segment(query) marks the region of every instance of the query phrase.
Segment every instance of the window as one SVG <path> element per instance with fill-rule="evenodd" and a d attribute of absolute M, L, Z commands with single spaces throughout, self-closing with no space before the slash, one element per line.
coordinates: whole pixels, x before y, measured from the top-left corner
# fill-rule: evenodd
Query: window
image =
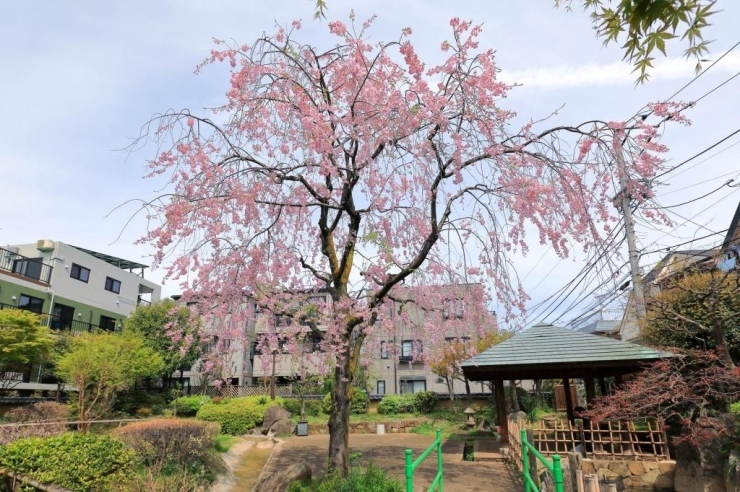
<path fill-rule="evenodd" d="M 71 267 L 70 273 L 70 277 L 87 283 L 89 281 L 90 269 L 81 266 L 77 264 L 73 263 Z"/>
<path fill-rule="evenodd" d="M 18 308 L 26 310 L 33 312 L 37 314 L 42 314 L 44 301 L 43 299 L 23 294 L 19 296 Z"/>
<path fill-rule="evenodd" d="M 116 325 L 116 319 L 107 316 L 101 315 L 99 322 L 99 327 L 104 330 L 111 331 L 115 331 Z"/>
<path fill-rule="evenodd" d="M 414 380 L 403 380 L 403 378 L 400 382 L 401 390 L 401 394 L 413 394 L 422 391 L 426 391 L 426 379 Z"/>
<path fill-rule="evenodd" d="M 381 395 L 385 395 L 386 393 L 385 380 L 377 380 L 377 394 Z"/>
<path fill-rule="evenodd" d="M 387 342 L 385 341 L 381 341 L 380 346 L 380 353 L 381 359 L 387 359 L 389 358 L 388 351 Z"/>
<path fill-rule="evenodd" d="M 464 314 L 464 303 L 462 299 L 445 299 L 443 302 L 443 316 L 445 319 L 456 318 L 463 318 Z"/>
<path fill-rule="evenodd" d="M 110 277 L 106 277 L 105 284 L 105 290 L 110 291 L 117 294 L 120 293 L 121 282 Z"/>
<path fill-rule="evenodd" d="M 416 344 L 416 355 L 418 356 L 422 351 L 422 342 L 419 340 L 403 340 L 401 344 L 401 354 L 400 361 L 411 361 L 413 357 L 414 353 L 414 344 Z"/>

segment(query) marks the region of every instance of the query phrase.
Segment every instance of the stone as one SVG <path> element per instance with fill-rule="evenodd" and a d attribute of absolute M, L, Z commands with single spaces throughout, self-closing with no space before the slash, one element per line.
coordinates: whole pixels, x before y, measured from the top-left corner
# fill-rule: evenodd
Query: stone
<path fill-rule="evenodd" d="M 614 472 L 621 477 L 626 477 L 631 475 L 627 462 L 621 461 L 614 461 L 609 464 L 609 469 Z"/>
<path fill-rule="evenodd" d="M 509 414 L 508 419 L 517 422 L 523 420 L 528 420 L 528 415 L 524 412 L 521 411 Z"/>
<path fill-rule="evenodd" d="M 276 405 L 273 405 L 266 410 L 265 415 L 263 422 L 262 429 L 262 434 L 267 434 L 268 432 L 277 421 L 285 419 L 290 419 L 290 413 L 281 407 Z"/>
<path fill-rule="evenodd" d="M 632 461 L 628 463 L 628 468 L 631 474 L 640 477 L 647 472 L 642 462 Z"/>
<path fill-rule="evenodd" d="M 584 474 L 595 474 L 595 468 L 593 460 L 585 459 L 584 458 L 582 465 L 582 470 Z"/>
<path fill-rule="evenodd" d="M 280 419 L 274 422 L 268 430 L 268 434 L 275 435 L 289 435 L 294 433 L 295 427 L 292 421 L 288 418 L 283 418 L 285 419 Z"/>
<path fill-rule="evenodd" d="M 661 475 L 655 480 L 654 484 L 654 488 L 659 491 L 672 491 L 674 484 L 672 479 L 665 475 Z"/>
<path fill-rule="evenodd" d="M 612 479 L 619 477 L 619 475 L 613 471 L 607 468 L 599 468 L 596 473 L 599 478 L 603 478 Z"/>
<path fill-rule="evenodd" d="M 298 481 L 303 481 L 310 480 L 312 475 L 311 468 L 303 463 L 297 463 L 289 466 L 287 469 L 279 471 L 265 478 L 255 486 L 254 490 L 258 490 L 261 492 L 282 492 L 286 491 L 291 483 Z"/>
<path fill-rule="evenodd" d="M 659 463 L 655 462 L 643 462 L 644 468 L 645 466 L 646 471 L 651 471 L 657 469 L 659 469 Z"/>
<path fill-rule="evenodd" d="M 481 418 L 479 422 L 477 427 L 477 431 L 482 432 L 490 432 L 491 430 L 491 425 L 485 418 Z"/>
<path fill-rule="evenodd" d="M 676 465 L 675 461 L 660 461 L 662 462 L 658 462 L 658 468 L 660 469 L 661 473 L 665 475 L 671 472 L 675 472 Z"/>
<path fill-rule="evenodd" d="M 643 482 L 648 483 L 654 483 L 661 474 L 659 469 L 655 467 L 655 469 L 649 471 L 644 475 L 642 477 Z"/>

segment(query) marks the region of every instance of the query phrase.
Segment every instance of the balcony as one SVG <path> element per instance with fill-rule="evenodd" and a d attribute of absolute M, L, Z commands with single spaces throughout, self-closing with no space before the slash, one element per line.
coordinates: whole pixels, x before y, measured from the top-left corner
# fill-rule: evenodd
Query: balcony
<path fill-rule="evenodd" d="M 83 321 L 63 319 L 61 316 L 53 316 L 45 314 L 40 314 L 42 324 L 56 331 L 67 331 L 76 334 L 91 332 L 89 333 L 98 333 L 108 331 L 119 331 L 117 330 L 108 330 L 97 325 L 94 325 Z M 5 309 L 20 309 L 15 306 L 7 304 L 0 303 L 0 310 Z"/>
<path fill-rule="evenodd" d="M 8 273 L 19 278 L 25 279 L 48 286 L 50 283 L 53 267 L 37 259 L 29 258 L 0 247 L 0 270 Z"/>

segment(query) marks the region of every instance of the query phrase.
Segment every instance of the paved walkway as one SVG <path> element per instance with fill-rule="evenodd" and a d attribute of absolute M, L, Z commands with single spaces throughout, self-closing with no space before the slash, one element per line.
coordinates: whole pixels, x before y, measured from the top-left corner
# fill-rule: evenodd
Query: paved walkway
<path fill-rule="evenodd" d="M 490 461 L 472 462 L 462 461 L 463 442 L 458 441 L 447 441 L 443 444 L 444 486 L 445 492 L 520 492 L 524 489 L 513 471 L 501 461 Z M 412 449 L 415 458 L 434 441 L 434 437 L 403 433 L 382 435 L 350 434 L 350 455 L 360 453 L 359 462 L 364 464 L 372 461 L 392 475 L 404 481 L 404 449 Z M 305 437 L 292 437 L 277 446 L 265 472 L 271 474 L 294 463 L 303 462 L 311 467 L 314 475 L 324 474 L 329 439 L 327 435 L 313 435 Z M 433 479 L 436 472 L 436 459 L 430 455 L 414 473 L 414 490 L 425 491 Z"/>

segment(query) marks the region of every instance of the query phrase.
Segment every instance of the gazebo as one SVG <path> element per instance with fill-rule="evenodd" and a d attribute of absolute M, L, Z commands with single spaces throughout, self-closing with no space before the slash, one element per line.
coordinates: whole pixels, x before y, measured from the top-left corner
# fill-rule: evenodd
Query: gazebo
<path fill-rule="evenodd" d="M 613 377 L 617 385 L 621 384 L 624 375 L 640 371 L 642 364 L 673 356 L 672 354 L 631 343 L 545 324 L 537 324 L 507 340 L 461 363 L 464 376 L 473 381 L 493 381 L 498 421 L 504 442 L 509 440 L 504 392 L 504 381 L 519 379 L 563 379 L 568 419 L 572 421 L 574 417 L 570 383 L 571 379 L 584 379 L 587 400 L 590 405 L 596 394 L 595 381 L 599 383 L 601 394 L 606 394 L 605 378 Z"/>

